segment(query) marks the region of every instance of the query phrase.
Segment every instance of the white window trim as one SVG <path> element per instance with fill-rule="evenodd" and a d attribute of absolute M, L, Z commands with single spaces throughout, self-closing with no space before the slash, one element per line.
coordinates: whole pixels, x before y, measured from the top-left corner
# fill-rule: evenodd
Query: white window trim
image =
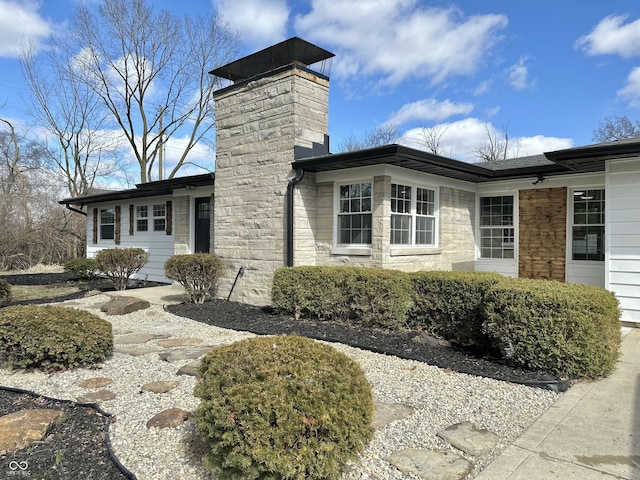
<path fill-rule="evenodd" d="M 391 184 L 400 184 L 412 188 L 411 208 L 411 244 L 392 244 L 390 240 L 389 248 L 391 256 L 395 256 L 417 254 L 434 254 L 441 253 L 439 246 L 439 231 L 440 207 L 439 188 L 432 185 L 428 185 L 414 182 L 410 182 L 400 179 L 391 178 Z M 415 242 L 417 221 L 415 220 L 420 216 L 416 214 L 417 208 L 417 188 L 434 191 L 434 216 L 423 216 L 427 218 L 434 218 L 434 244 L 416 244 Z M 390 206 L 390 214 L 388 226 L 390 234 L 391 230 L 390 220 L 393 213 Z"/>
<path fill-rule="evenodd" d="M 334 183 L 333 194 L 333 236 L 331 254 L 352 255 L 371 255 L 372 249 L 372 244 L 343 244 L 338 242 L 339 238 L 340 193 L 340 187 L 343 186 L 362 183 L 371 183 L 371 198 L 372 208 L 371 213 L 373 221 L 373 205 L 375 193 L 374 190 L 374 178 L 363 178 Z M 372 237 L 374 227 L 372 223 Z"/>
<path fill-rule="evenodd" d="M 115 206 L 110 206 L 106 207 L 98 207 L 98 239 L 101 243 L 103 241 L 110 242 L 115 242 L 116 232 L 116 210 Z M 102 211 L 112 210 L 113 212 L 114 219 L 113 223 L 105 224 L 102 223 Z M 113 238 L 103 238 L 102 233 L 102 225 L 113 225 Z"/>
<path fill-rule="evenodd" d="M 150 220 L 149 211 L 149 206 L 147 205 L 136 205 L 134 214 L 135 216 L 134 221 L 135 219 L 135 232 L 138 233 L 138 232 L 143 233 L 149 233 L 150 230 L 149 225 L 149 218 Z M 140 220 L 145 220 L 147 225 L 147 229 L 145 230 L 139 230 L 138 225 L 138 221 Z M 139 210 L 137 210 L 141 207 L 147 207 L 147 212 L 146 210 L 147 216 L 145 217 L 139 216 Z"/>
<path fill-rule="evenodd" d="M 591 185 L 587 186 L 578 186 L 567 188 L 567 215 L 566 238 L 566 264 L 586 266 L 601 266 L 605 264 L 608 250 L 606 242 L 609 240 L 607 236 L 607 213 L 607 191 L 604 185 Z M 604 236 L 603 241 L 605 242 L 604 251 L 605 256 L 604 260 L 573 260 L 573 238 L 574 196 L 574 192 L 582 190 L 603 190 L 605 193 L 605 211 Z"/>
<path fill-rule="evenodd" d="M 154 233 L 162 232 L 166 232 L 167 225 L 166 222 L 166 203 L 154 203 L 149 210 L 151 210 L 149 217 L 151 221 L 151 228 L 147 231 Z M 155 227 L 155 221 L 160 219 L 164 219 L 164 229 L 158 230 Z M 158 216 L 155 215 L 155 206 L 162 206 L 164 211 L 164 215 Z"/>
<path fill-rule="evenodd" d="M 478 194 L 476 200 L 476 263 L 482 264 L 486 263 L 491 264 L 518 265 L 519 249 L 519 191 L 497 191 Z M 514 258 L 494 258 L 482 257 L 481 252 L 482 231 L 481 220 L 481 199 L 491 197 L 502 197 L 507 196 L 513 197 L 513 210 L 514 246 Z"/>

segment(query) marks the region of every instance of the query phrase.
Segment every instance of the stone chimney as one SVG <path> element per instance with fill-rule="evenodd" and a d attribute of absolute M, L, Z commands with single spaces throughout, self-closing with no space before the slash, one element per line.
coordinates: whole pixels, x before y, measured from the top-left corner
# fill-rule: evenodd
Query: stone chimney
<path fill-rule="evenodd" d="M 240 268 L 244 270 L 236 284 L 230 299 L 247 303 L 262 305 L 270 303 L 270 289 L 273 272 L 286 264 L 286 193 L 289 180 L 295 176 L 290 164 L 297 158 L 328 153 L 328 103 L 329 77 L 308 66 L 329 60 L 333 54 L 299 38 L 295 37 L 216 69 L 209 73 L 235 82 L 214 93 L 216 105 L 216 152 L 213 251 L 222 258 L 228 269 L 219 286 L 218 295 L 227 298 Z M 314 218 L 296 219 L 296 224 L 313 222 Z M 312 188 L 308 177 L 303 183 Z M 316 198 L 307 191 L 305 197 Z M 312 234 L 312 224 L 307 229 Z"/>

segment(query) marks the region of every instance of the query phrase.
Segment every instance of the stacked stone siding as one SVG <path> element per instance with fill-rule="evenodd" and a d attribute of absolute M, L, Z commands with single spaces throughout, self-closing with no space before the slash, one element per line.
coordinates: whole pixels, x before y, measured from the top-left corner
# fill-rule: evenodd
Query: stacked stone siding
<path fill-rule="evenodd" d="M 190 197 L 186 196 L 177 196 L 173 198 L 174 220 L 174 254 L 187 254 L 192 253 L 190 247 L 190 227 L 191 223 L 190 206 Z"/>
<path fill-rule="evenodd" d="M 328 80 L 296 67 L 230 87 L 216 93 L 216 145 L 217 153 L 214 228 L 214 252 L 222 258 L 228 269 L 220 284 L 218 295 L 227 296 L 239 267 L 244 267 L 244 275 L 235 288 L 232 298 L 246 303 L 269 304 L 271 280 L 274 270 L 285 265 L 286 221 L 286 193 L 295 147 L 311 148 L 314 143 L 322 143 L 328 130 Z M 307 223 L 298 242 L 307 250 L 299 260 L 304 262 L 308 255 L 313 221 L 303 219 L 304 209 L 296 207 L 297 225 Z M 298 205 L 315 200 L 316 194 L 310 178 L 296 187 Z"/>
<path fill-rule="evenodd" d="M 567 191 L 567 187 L 542 189 L 520 190 L 519 195 L 519 277 L 523 278 L 546 279 L 565 281 L 566 253 Z"/>

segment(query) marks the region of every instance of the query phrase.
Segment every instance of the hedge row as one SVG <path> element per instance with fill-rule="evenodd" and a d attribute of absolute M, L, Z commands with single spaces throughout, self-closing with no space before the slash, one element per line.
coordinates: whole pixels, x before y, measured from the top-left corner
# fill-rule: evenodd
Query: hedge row
<path fill-rule="evenodd" d="M 334 320 L 346 320 L 364 325 L 392 329 L 408 328 L 422 330 L 460 345 L 500 350 L 512 363 L 526 368 L 553 373 L 562 378 L 597 378 L 610 374 L 619 356 L 620 341 L 618 301 L 613 294 L 599 287 L 542 280 L 511 279 L 493 273 L 428 271 L 411 273 L 363 267 L 295 267 L 276 270 L 272 287 L 272 306 L 293 316 Z"/>

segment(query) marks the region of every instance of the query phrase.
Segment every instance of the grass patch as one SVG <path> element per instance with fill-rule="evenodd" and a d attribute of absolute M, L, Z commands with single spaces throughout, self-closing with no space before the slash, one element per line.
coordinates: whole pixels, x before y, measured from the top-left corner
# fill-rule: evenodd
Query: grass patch
<path fill-rule="evenodd" d="M 79 292 L 81 289 L 77 284 L 65 283 L 60 284 L 42 285 L 12 285 L 11 288 L 13 299 L 13 301 L 24 301 L 42 299 L 50 299 L 68 295 Z"/>

